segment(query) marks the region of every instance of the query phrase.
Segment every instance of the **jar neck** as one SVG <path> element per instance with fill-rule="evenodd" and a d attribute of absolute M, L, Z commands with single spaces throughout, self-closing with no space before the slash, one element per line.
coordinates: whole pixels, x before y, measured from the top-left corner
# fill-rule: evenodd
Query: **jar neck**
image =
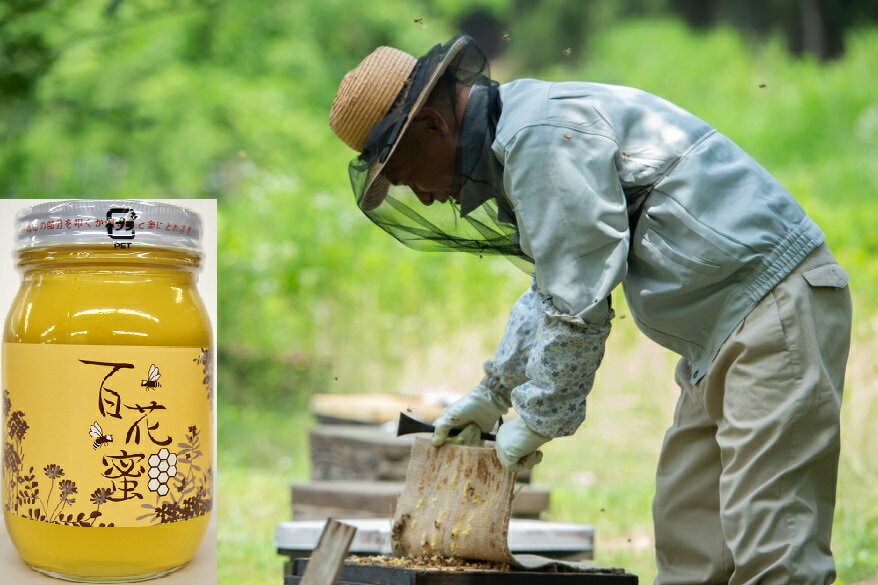
<path fill-rule="evenodd" d="M 171 271 L 179 273 L 189 273 L 192 277 L 201 267 L 201 256 L 197 252 L 183 249 L 163 248 L 150 248 L 122 249 L 102 247 L 74 246 L 53 246 L 19 251 L 17 255 L 17 265 L 25 277 L 32 274 L 46 271 L 67 270 L 120 270 Z"/>

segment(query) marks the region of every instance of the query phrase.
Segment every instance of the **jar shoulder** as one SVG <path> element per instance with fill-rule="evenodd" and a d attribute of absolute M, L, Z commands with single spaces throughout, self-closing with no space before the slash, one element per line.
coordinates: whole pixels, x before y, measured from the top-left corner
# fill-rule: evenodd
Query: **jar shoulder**
<path fill-rule="evenodd" d="M 105 344 L 188 346 L 211 346 L 211 328 L 206 309 L 192 279 L 145 278 L 120 275 L 78 276 L 74 278 L 59 278 L 29 278 L 23 282 L 8 314 L 4 330 L 4 342 L 33 343 Z"/>

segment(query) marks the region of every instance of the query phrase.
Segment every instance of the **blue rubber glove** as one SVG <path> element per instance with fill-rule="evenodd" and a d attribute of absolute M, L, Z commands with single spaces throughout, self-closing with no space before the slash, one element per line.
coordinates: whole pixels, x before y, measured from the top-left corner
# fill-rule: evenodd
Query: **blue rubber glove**
<path fill-rule="evenodd" d="M 540 446 L 552 439 L 541 435 L 530 430 L 521 418 L 516 418 L 505 423 L 499 427 L 495 448 L 498 458 L 501 464 L 510 471 L 517 472 L 532 468 L 541 461 L 543 456 L 541 451 L 537 450 Z"/>
<path fill-rule="evenodd" d="M 434 446 L 439 446 L 447 442 L 472 446 L 481 444 L 480 432 L 490 432 L 499 419 L 508 409 L 508 405 L 488 389 L 478 386 L 467 395 L 448 406 L 434 422 L 435 429 L 432 439 Z M 461 434 L 453 438 L 448 438 L 448 433 L 454 428 L 463 428 Z"/>

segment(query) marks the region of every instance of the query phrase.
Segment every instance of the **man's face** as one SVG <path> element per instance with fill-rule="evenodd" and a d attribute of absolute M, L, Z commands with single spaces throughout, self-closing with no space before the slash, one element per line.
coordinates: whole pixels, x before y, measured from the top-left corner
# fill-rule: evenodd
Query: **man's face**
<path fill-rule="evenodd" d="M 457 132 L 437 109 L 425 106 L 408 127 L 401 138 L 397 147 L 381 172 L 393 185 L 408 185 L 424 205 L 431 205 L 435 200 L 444 203 L 450 197 L 459 202 L 459 193 L 451 194 L 456 161 Z"/>

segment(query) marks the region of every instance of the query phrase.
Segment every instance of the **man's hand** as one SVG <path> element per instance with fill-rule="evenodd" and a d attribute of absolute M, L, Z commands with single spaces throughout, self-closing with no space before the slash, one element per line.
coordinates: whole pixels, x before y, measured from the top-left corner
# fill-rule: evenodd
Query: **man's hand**
<path fill-rule="evenodd" d="M 447 442 L 460 444 L 473 445 L 480 444 L 480 432 L 490 432 L 500 417 L 506 412 L 507 408 L 489 391 L 481 387 L 477 387 L 467 395 L 448 406 L 434 423 L 435 430 L 432 439 L 434 445 L 439 446 Z M 456 437 L 449 439 L 448 434 L 454 428 L 463 428 L 461 434 Z"/>
<path fill-rule="evenodd" d="M 552 438 L 540 435 L 530 430 L 521 418 L 517 418 L 501 425 L 497 433 L 496 450 L 498 458 L 503 466 L 511 471 L 518 472 L 531 468 L 542 460 L 542 452 L 537 449 Z"/>
<path fill-rule="evenodd" d="M 444 443 L 477 447 L 482 446 L 484 441 L 481 438 L 481 430 L 479 426 L 473 422 L 464 427 L 458 435 L 446 438 Z"/>

